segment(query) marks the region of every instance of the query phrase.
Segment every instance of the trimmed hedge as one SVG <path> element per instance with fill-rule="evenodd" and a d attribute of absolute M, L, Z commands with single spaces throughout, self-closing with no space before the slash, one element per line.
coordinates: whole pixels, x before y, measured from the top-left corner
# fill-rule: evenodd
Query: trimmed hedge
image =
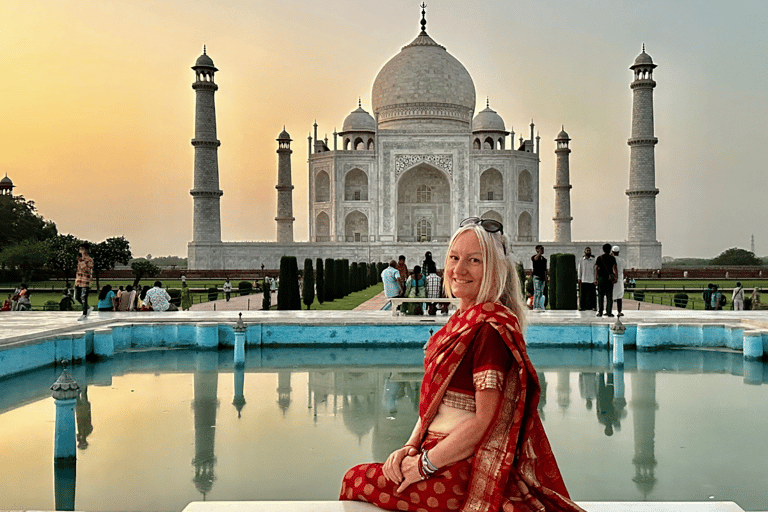
<path fill-rule="evenodd" d="M 301 298 L 299 292 L 298 278 L 299 278 L 297 259 L 295 256 L 282 256 L 280 264 L 280 274 L 278 287 L 277 310 L 301 310 Z"/>
<path fill-rule="evenodd" d="M 262 306 L 262 310 L 269 310 L 271 306 L 271 286 L 269 280 L 265 277 L 262 284 L 263 295 Z"/>
<path fill-rule="evenodd" d="M 675 307 L 682 308 L 686 308 L 689 297 L 686 293 L 676 293 L 674 296 L 674 303 Z"/>
<path fill-rule="evenodd" d="M 557 283 L 554 288 L 555 292 L 553 294 L 556 298 L 557 309 L 564 310 L 577 310 L 577 278 L 576 259 L 575 254 L 559 254 L 556 260 L 556 269 Z"/>
<path fill-rule="evenodd" d="M 241 281 L 238 283 L 238 287 L 239 295 L 242 296 L 246 296 L 251 294 L 253 290 L 253 286 L 251 282 L 249 281 Z"/>
<path fill-rule="evenodd" d="M 335 261 L 329 257 L 325 262 L 324 291 L 324 300 L 327 302 L 332 302 L 336 297 L 336 284 Z"/>
<path fill-rule="evenodd" d="M 550 309 L 553 310 L 559 309 L 557 299 L 558 275 L 557 261 L 561 255 L 559 252 L 551 255 L 548 262 L 549 266 L 549 290 L 548 297 Z"/>
<path fill-rule="evenodd" d="M 633 299 L 637 301 L 644 301 L 645 291 L 643 290 L 638 290 L 633 292 Z"/>
<path fill-rule="evenodd" d="M 322 258 L 317 258 L 316 263 L 316 296 L 318 303 L 322 304 L 325 300 L 324 291 L 324 267 Z"/>
<path fill-rule="evenodd" d="M 314 301 L 315 295 L 315 277 L 311 259 L 306 257 L 304 264 L 303 281 L 302 300 L 309 311 L 311 305 Z"/>
<path fill-rule="evenodd" d="M 215 287 L 209 287 L 207 291 L 208 295 L 208 301 L 214 301 L 218 299 L 218 288 L 214 286 Z"/>

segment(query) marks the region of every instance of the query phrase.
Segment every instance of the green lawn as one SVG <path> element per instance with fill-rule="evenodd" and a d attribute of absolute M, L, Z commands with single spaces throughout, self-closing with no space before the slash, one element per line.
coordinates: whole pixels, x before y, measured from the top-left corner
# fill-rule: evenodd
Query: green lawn
<path fill-rule="evenodd" d="M 379 283 L 358 292 L 354 292 L 343 298 L 335 300 L 331 302 L 318 303 L 316 297 L 311 307 L 312 310 L 351 310 L 375 296 L 383 291 L 383 284 Z M 306 308 L 302 302 L 302 309 Z"/>

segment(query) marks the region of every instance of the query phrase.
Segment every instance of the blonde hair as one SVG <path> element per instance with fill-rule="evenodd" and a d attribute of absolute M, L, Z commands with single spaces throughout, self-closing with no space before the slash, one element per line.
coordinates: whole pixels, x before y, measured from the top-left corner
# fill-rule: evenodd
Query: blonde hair
<path fill-rule="evenodd" d="M 478 224 L 470 224 L 458 229 L 451 238 L 445 259 L 444 268 L 448 267 L 451 251 L 458 236 L 470 230 L 476 234 L 481 250 L 483 265 L 483 275 L 476 303 L 491 302 L 497 302 L 508 308 L 516 315 L 522 331 L 524 331 L 526 322 L 526 310 L 522 293 L 522 289 L 517 270 L 517 262 L 505 254 L 506 237 L 499 233 L 490 233 Z M 452 293 L 448 279 L 444 279 L 444 288 L 447 297 L 455 297 Z"/>

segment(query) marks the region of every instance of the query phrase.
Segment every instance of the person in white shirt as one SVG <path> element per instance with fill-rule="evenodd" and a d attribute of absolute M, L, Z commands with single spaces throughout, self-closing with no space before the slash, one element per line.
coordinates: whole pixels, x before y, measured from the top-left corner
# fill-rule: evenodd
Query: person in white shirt
<path fill-rule="evenodd" d="M 590 247 L 586 247 L 584 251 L 584 257 L 579 261 L 578 270 L 578 280 L 580 296 L 580 310 L 596 310 L 595 270 L 595 257 L 592 255 Z"/>
<path fill-rule="evenodd" d="M 744 290 L 740 282 L 736 282 L 736 287 L 733 291 L 732 298 L 733 308 L 734 310 L 743 311 L 744 307 Z"/>
<path fill-rule="evenodd" d="M 223 286 L 223 290 L 225 294 L 226 301 L 228 302 L 230 299 L 231 294 L 232 290 L 232 285 L 228 277 L 226 280 Z"/>
<path fill-rule="evenodd" d="M 613 299 L 616 303 L 617 307 L 617 316 L 623 316 L 622 307 L 624 291 L 624 279 L 623 272 L 625 268 L 625 263 L 623 259 L 619 257 L 620 250 L 619 246 L 612 246 L 612 253 L 616 260 L 617 276 L 619 277 L 613 287 Z"/>

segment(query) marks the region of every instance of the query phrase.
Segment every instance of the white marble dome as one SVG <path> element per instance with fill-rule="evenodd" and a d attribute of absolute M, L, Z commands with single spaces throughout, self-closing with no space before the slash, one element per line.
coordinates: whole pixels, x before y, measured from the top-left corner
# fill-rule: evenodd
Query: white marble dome
<path fill-rule="evenodd" d="M 376 122 L 372 116 L 360 106 L 356 110 L 352 111 L 345 119 L 343 125 L 341 133 L 352 132 L 376 132 Z"/>
<path fill-rule="evenodd" d="M 476 101 L 474 82 L 466 68 L 442 46 L 422 31 L 417 38 L 386 63 L 377 75 L 372 88 L 372 105 L 374 113 L 378 114 L 379 128 L 403 129 L 433 127 L 469 128 Z"/>
<path fill-rule="evenodd" d="M 484 132 L 488 131 L 497 132 L 505 132 L 505 125 L 503 119 L 498 113 L 488 106 L 476 115 L 472 124 L 472 132 Z"/>

